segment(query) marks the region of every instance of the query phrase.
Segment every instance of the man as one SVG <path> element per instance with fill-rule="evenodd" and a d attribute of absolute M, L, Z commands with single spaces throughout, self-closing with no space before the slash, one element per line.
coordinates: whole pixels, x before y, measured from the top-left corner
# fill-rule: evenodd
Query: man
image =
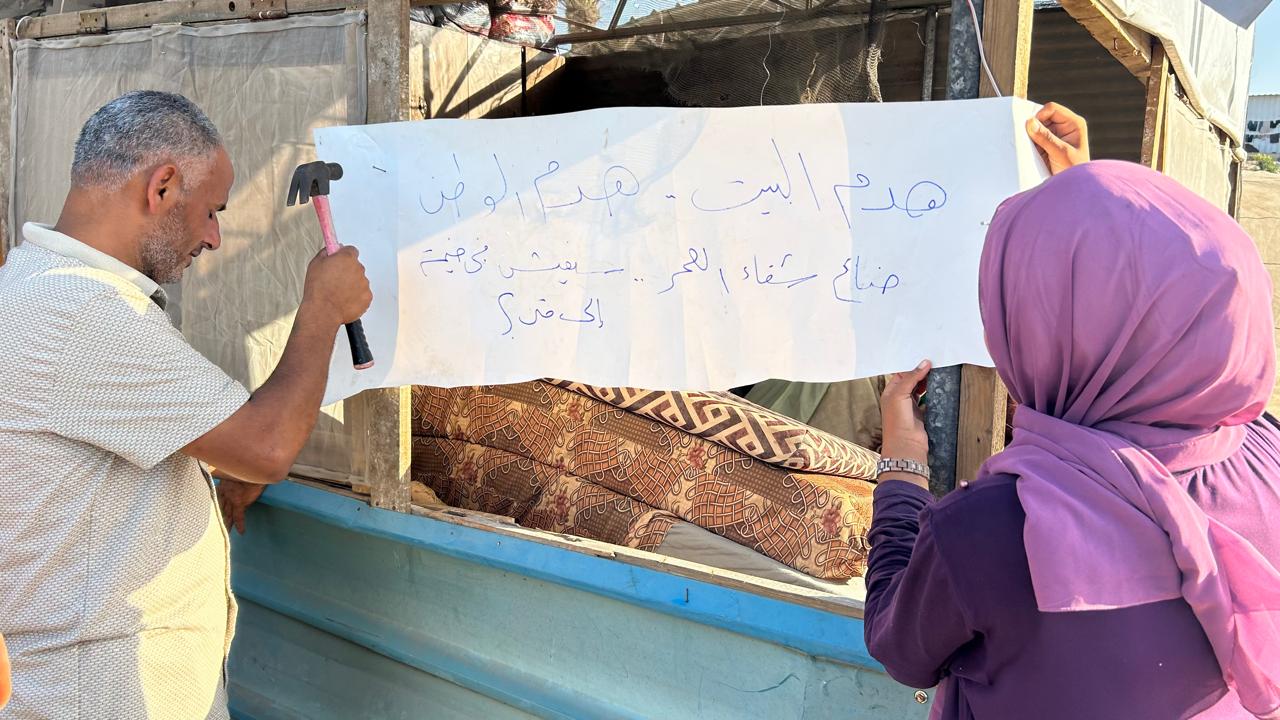
<path fill-rule="evenodd" d="M 0 636 L 0 709 L 3 709 L 8 702 L 11 692 L 11 677 L 6 645 L 2 636 Z"/>
<path fill-rule="evenodd" d="M 9 645 L 14 690 L 5 718 L 227 718 L 223 665 L 236 619 L 230 592 L 227 537 L 202 460 L 244 480 L 267 484 L 284 478 L 317 419 L 335 336 L 342 324 L 362 316 L 372 298 L 354 248 L 311 260 L 290 340 L 274 373 L 252 396 L 188 345 L 167 319 L 162 284 L 177 282 L 196 257 L 221 245 L 217 215 L 227 204 L 234 173 L 217 131 L 200 109 L 179 95 L 134 91 L 107 104 L 86 121 L 76 145 L 69 192 L 56 226 L 27 224 L 23 241 L 0 270 L 0 303 L 7 320 L 0 337 L 0 579 L 0 633 Z"/>

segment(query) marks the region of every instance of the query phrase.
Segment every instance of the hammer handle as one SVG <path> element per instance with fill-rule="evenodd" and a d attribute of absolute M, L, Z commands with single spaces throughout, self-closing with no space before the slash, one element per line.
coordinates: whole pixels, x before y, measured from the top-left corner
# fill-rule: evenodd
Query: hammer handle
<path fill-rule="evenodd" d="M 353 366 L 357 369 L 365 369 L 370 367 L 375 363 L 364 333 L 361 321 L 358 319 L 345 325 L 352 355 Z M 331 213 L 327 196 L 318 195 L 311 198 L 320 225 L 325 247 L 326 254 L 331 255 L 338 251 L 339 247 L 332 225 Z"/>

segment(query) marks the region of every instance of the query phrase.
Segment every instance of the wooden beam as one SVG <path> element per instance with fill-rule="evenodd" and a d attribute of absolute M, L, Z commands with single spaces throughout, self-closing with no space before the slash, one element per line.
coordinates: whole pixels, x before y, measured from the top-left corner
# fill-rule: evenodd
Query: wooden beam
<path fill-rule="evenodd" d="M 984 461 L 1004 448 L 1007 392 L 994 369 L 965 365 L 961 372 L 960 404 L 956 448 L 956 481 L 973 480 Z M 988 62 L 1002 94 L 1026 98 L 1028 85 L 1033 17 L 1032 3 L 1022 0 L 985 0 L 982 21 L 982 39 Z M 980 94 L 987 98 L 996 94 L 984 71 L 980 85 Z"/>
<path fill-rule="evenodd" d="M 1152 39 L 1149 34 L 1117 18 L 1114 13 L 1098 0 L 1060 0 L 1061 7 L 1089 31 L 1091 35 L 1134 75 L 1141 79 L 1146 80 L 1152 62 Z"/>
<path fill-rule="evenodd" d="M 1170 79 L 1170 63 L 1161 43 L 1157 41 L 1153 49 L 1151 65 L 1148 73 L 1146 102 L 1141 153 L 1141 163 L 1156 170 L 1162 170 L 1164 161 L 1164 147 L 1167 140 L 1166 126 L 1167 122 L 1166 113 L 1171 84 Z"/>
<path fill-rule="evenodd" d="M 372 506 L 408 512 L 411 506 L 411 388 L 407 386 L 367 391 L 357 399 L 364 404 L 354 416 L 364 418 L 364 472 Z M 367 123 L 382 123 L 411 119 L 411 84 L 409 0 L 367 0 Z M 391 358 L 376 358 L 377 362 L 389 362 Z M 419 64 L 418 81 L 422 83 Z"/>
<path fill-rule="evenodd" d="M 23 18 L 18 27 L 18 36 L 24 39 L 35 39 L 144 28 L 163 23 L 190 23 L 277 19 L 293 14 L 358 9 L 364 6 L 364 0 L 164 0 L 151 2 L 78 12 Z"/>
<path fill-rule="evenodd" d="M 975 479 L 982 464 L 990 457 L 1004 449 L 1008 398 L 1007 390 L 993 368 L 964 365 L 962 369 L 960 407 L 957 444 L 956 481 Z"/>
<path fill-rule="evenodd" d="M 988 63 L 999 86 L 999 94 L 1026 98 L 1029 74 L 1033 15 L 1033 4 L 1026 0 L 985 0 L 982 23 L 982 41 L 986 50 Z M 981 77 L 980 94 L 984 97 L 991 97 L 996 95 L 985 72 Z"/>
<path fill-rule="evenodd" d="M 409 52 L 411 44 L 408 13 L 409 0 L 368 0 L 367 43 L 368 101 L 367 119 L 369 123 L 395 122 L 408 119 L 410 101 L 409 76 Z"/>

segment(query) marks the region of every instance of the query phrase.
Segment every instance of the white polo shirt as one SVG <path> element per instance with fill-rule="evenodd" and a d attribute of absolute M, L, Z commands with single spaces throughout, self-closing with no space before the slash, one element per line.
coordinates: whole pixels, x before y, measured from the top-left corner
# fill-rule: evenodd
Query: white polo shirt
<path fill-rule="evenodd" d="M 188 345 L 163 311 L 164 293 L 153 281 L 113 258 L 44 226 L 27 224 L 23 242 L 0 268 L 0 581 L 0 627 L 11 656 L 15 692 L 5 718 L 127 718 L 227 718 L 222 673 L 235 622 L 235 605 L 230 593 L 228 543 L 209 478 L 197 461 L 177 451 L 229 417 L 249 399 L 246 390 Z"/>

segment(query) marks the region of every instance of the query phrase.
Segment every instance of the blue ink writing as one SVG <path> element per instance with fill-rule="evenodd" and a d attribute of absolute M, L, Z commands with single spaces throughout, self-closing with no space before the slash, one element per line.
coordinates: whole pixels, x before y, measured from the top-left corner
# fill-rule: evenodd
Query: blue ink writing
<path fill-rule="evenodd" d="M 790 289 L 816 278 L 818 274 L 813 274 L 801 277 L 797 277 L 790 279 L 775 279 L 775 275 L 770 271 L 762 277 L 757 256 L 752 257 L 755 281 L 758 285 L 778 285 L 785 286 Z M 778 266 L 779 271 L 785 267 L 787 260 L 792 257 L 792 253 L 786 253 Z M 773 269 L 774 265 L 770 264 L 766 268 Z M 744 266 L 744 273 L 748 270 Z"/>
<path fill-rule="evenodd" d="M 946 205 L 947 194 L 941 186 L 931 181 L 921 181 L 913 185 L 909 190 L 902 205 L 898 204 L 892 188 L 888 188 L 889 196 L 889 204 L 883 207 L 863 207 L 864 211 L 873 212 L 895 210 L 901 210 L 910 218 L 920 218 L 925 214 L 939 209 Z"/>
<path fill-rule="evenodd" d="M 706 250 L 705 248 L 701 249 L 701 254 L 696 248 L 688 248 L 690 260 L 682 265 L 682 269 L 671 274 L 670 281 L 670 285 L 665 289 L 656 293 L 660 295 L 664 294 L 674 289 L 676 280 L 678 276 L 691 273 L 695 271 L 706 271 L 709 267 L 709 262 Z"/>
<path fill-rule="evenodd" d="M 759 189 L 754 196 L 739 202 L 723 206 L 703 206 L 698 201 L 698 190 L 694 191 L 690 198 L 690 202 L 695 209 L 706 212 L 724 212 L 744 207 L 753 203 L 768 194 L 774 194 L 790 202 L 793 189 L 789 171 L 776 141 L 770 139 L 779 165 L 783 174 L 786 190 L 784 191 L 782 182 L 772 184 Z M 730 185 L 741 185 L 746 184 L 741 180 L 734 180 Z"/>
<path fill-rule="evenodd" d="M 444 191 L 440 191 L 440 202 L 434 210 L 428 209 L 420 194 L 419 197 L 419 204 L 422 210 L 429 215 L 435 215 L 443 210 L 446 202 L 454 202 L 455 217 L 460 218 L 460 208 L 457 200 L 462 196 L 465 190 L 465 184 L 460 178 L 455 186 L 453 195 L 447 195 Z M 456 153 L 452 157 L 459 176 L 461 177 L 462 173 Z"/>
<path fill-rule="evenodd" d="M 486 206 L 490 208 L 490 215 L 496 213 L 497 205 L 505 199 L 508 191 L 507 181 L 504 172 L 495 152 L 492 157 L 497 168 L 502 182 L 502 195 L 496 199 L 491 195 L 487 195 L 483 201 Z"/>

